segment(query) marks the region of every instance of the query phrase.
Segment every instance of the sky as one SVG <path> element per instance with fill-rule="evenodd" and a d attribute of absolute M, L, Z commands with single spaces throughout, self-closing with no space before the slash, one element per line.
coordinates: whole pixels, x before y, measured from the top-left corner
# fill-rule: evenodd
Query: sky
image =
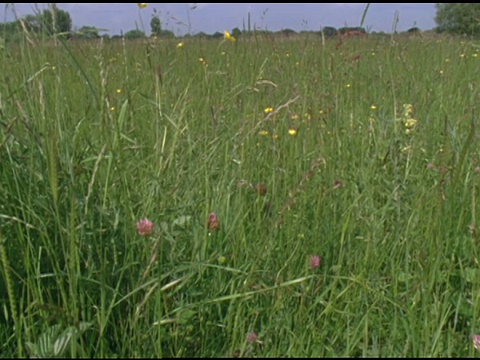
<path fill-rule="evenodd" d="M 156 12 L 161 20 L 163 29 L 173 31 L 176 35 L 193 34 L 200 32 L 211 34 L 218 31 L 231 30 L 237 26 L 241 31 L 248 26 L 248 14 L 250 14 L 251 28 L 274 31 L 288 28 L 297 31 L 317 31 L 326 26 L 340 27 L 347 26 L 359 26 L 367 3 L 168 3 L 148 3 L 146 8 L 140 9 L 136 3 L 96 3 L 92 4 L 78 3 L 57 3 L 59 8 L 69 12 L 73 23 L 73 30 L 85 25 L 105 29 L 102 33 L 111 35 L 120 34 L 137 28 L 150 34 L 150 19 Z M 435 28 L 435 3 L 371 3 L 363 24 L 367 31 L 383 32 L 404 31 L 414 26 L 424 30 Z M 42 11 L 48 7 L 48 3 L 14 3 L 14 9 L 11 3 L 0 3 L 0 22 L 11 21 L 18 17 L 36 13 L 35 6 Z"/>

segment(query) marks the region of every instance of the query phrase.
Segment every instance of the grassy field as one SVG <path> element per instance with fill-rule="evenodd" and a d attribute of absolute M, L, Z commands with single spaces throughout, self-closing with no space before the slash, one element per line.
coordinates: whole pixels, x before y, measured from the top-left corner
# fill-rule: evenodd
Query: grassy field
<path fill-rule="evenodd" d="M 479 209 L 480 156 L 478 135 L 480 58 L 478 42 L 452 38 L 416 37 L 365 37 L 323 40 L 320 36 L 272 37 L 261 35 L 232 41 L 187 39 L 128 42 L 39 42 L 33 39 L 0 50 L 0 356 L 134 357 L 419 356 L 463 357 L 476 355 L 471 336 L 480 331 Z"/>

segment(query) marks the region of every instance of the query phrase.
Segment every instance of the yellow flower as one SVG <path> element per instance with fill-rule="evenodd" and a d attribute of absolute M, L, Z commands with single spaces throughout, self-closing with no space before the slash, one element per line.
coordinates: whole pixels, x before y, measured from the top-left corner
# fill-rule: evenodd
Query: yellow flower
<path fill-rule="evenodd" d="M 176 48 L 182 48 L 184 46 L 184 42 L 179 42 L 176 46 Z"/>
<path fill-rule="evenodd" d="M 292 136 L 298 135 L 297 134 L 297 130 L 292 128 L 288 130 L 288 133 Z"/>
<path fill-rule="evenodd" d="M 271 107 L 266 107 L 264 110 L 265 113 L 267 114 L 273 112 L 273 108 Z"/>
<path fill-rule="evenodd" d="M 272 137 L 274 139 L 278 139 L 279 137 L 279 135 L 277 134 L 273 134 Z"/>
<path fill-rule="evenodd" d="M 418 120 L 413 118 L 411 118 L 407 119 L 404 123 L 404 125 L 407 129 L 411 129 L 417 124 Z"/>
<path fill-rule="evenodd" d="M 142 9 L 147 7 L 149 5 L 146 3 L 137 3 L 137 6 Z"/>
<path fill-rule="evenodd" d="M 116 93 L 121 93 L 122 91 L 122 89 L 118 88 L 117 90 L 116 88 Z"/>
<path fill-rule="evenodd" d="M 351 84 L 347 84 L 346 87 L 346 88 L 350 88 L 351 86 Z"/>
<path fill-rule="evenodd" d="M 225 30 L 224 33 L 224 39 L 228 41 L 234 41 L 236 40 L 234 36 L 232 36 L 229 32 Z"/>
<path fill-rule="evenodd" d="M 407 118 L 411 118 L 413 114 L 413 106 L 410 104 L 405 104 L 403 105 L 404 111 L 404 117 Z"/>
<path fill-rule="evenodd" d="M 377 106 L 375 105 L 371 105 L 370 109 L 371 107 L 371 110 L 376 110 L 377 108 Z"/>
<path fill-rule="evenodd" d="M 270 133 L 266 130 L 261 130 L 260 132 L 259 130 L 259 135 L 260 135 L 264 136 L 269 134 Z"/>

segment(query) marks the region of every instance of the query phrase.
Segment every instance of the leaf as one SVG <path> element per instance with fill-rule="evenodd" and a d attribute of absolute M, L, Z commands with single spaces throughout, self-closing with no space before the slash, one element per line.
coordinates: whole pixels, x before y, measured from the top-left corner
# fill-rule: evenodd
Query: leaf
<path fill-rule="evenodd" d="M 72 337 L 73 334 L 74 336 L 74 331 L 71 331 L 72 328 L 69 328 L 63 335 L 56 339 L 55 343 L 53 345 L 53 356 L 57 357 L 61 357 L 64 353 L 70 343 L 70 341 Z"/>
<path fill-rule="evenodd" d="M 173 225 L 176 225 L 182 227 L 187 226 L 190 222 L 192 217 L 190 216 L 181 216 L 179 217 L 173 221 Z"/>

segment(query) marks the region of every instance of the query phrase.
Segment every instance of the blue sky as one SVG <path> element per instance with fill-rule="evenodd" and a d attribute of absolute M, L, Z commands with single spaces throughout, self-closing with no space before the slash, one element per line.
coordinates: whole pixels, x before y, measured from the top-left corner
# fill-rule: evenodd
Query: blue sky
<path fill-rule="evenodd" d="M 93 4 L 75 3 L 58 3 L 58 7 L 69 12 L 72 18 L 74 29 L 86 25 L 108 29 L 108 34 L 112 35 L 138 28 L 150 34 L 150 20 L 155 10 L 159 14 L 164 29 L 172 30 L 178 35 L 189 33 L 193 34 L 202 31 L 210 34 L 219 31 L 230 30 L 236 27 L 242 29 L 247 26 L 248 13 L 250 13 L 251 26 L 260 29 L 274 31 L 289 28 L 296 31 L 307 30 L 318 30 L 325 26 L 332 26 L 338 28 L 344 26 L 359 26 L 366 3 L 233 3 L 153 3 L 148 3 L 148 7 L 140 10 L 135 3 L 97 3 Z M 365 19 L 364 26 L 371 31 L 379 31 L 392 32 L 395 24 L 397 31 L 404 31 L 415 26 L 425 31 L 434 27 L 435 3 L 372 3 Z M 11 4 L 0 3 L 0 21 L 10 21 L 15 18 Z M 15 11 L 19 17 L 34 13 L 34 3 L 15 3 Z M 47 7 L 47 3 L 35 3 L 41 11 Z M 398 22 L 393 22 L 398 13 Z"/>

